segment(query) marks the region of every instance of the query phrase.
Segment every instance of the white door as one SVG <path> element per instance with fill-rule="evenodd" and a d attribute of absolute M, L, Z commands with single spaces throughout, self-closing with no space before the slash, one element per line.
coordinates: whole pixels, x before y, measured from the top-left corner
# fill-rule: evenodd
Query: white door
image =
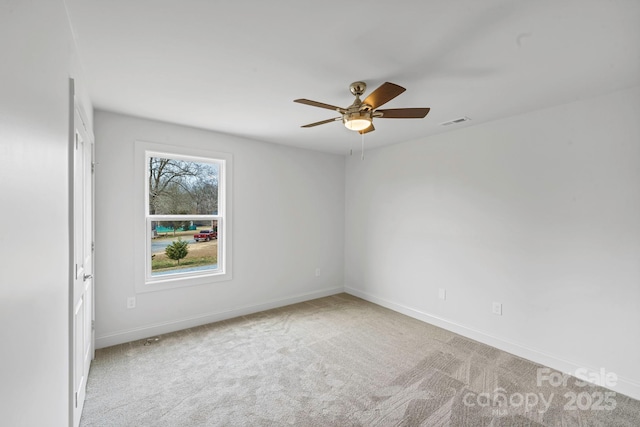
<path fill-rule="evenodd" d="M 78 427 L 84 403 L 88 375 L 91 361 L 94 355 L 93 314 L 93 190 L 93 143 L 79 109 L 76 105 L 74 109 L 73 189 L 73 274 L 72 335 L 72 370 L 73 382 L 72 399 L 73 425 Z"/>

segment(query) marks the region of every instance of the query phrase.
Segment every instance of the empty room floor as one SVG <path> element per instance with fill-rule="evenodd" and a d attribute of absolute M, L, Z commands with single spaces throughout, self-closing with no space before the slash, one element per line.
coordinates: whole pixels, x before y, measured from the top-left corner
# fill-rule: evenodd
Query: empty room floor
<path fill-rule="evenodd" d="M 640 402 L 607 389 L 582 383 L 573 378 L 494 348 L 346 294 L 331 296 L 142 340 L 98 350 L 90 372 L 81 426 L 382 426 L 640 426 Z"/>

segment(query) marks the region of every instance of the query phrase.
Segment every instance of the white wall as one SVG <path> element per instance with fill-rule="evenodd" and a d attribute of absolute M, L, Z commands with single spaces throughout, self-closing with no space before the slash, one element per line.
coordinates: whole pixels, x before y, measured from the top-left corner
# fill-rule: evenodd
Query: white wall
<path fill-rule="evenodd" d="M 95 112 L 96 150 L 96 292 L 96 344 L 102 347 L 307 299 L 343 291 L 344 253 L 344 157 L 248 140 L 207 131 L 100 111 Z M 134 144 L 137 140 L 225 152 L 233 154 L 233 280 L 206 285 L 135 294 L 134 264 L 141 261 L 134 252 L 135 204 L 144 202 L 136 197 L 134 178 Z M 137 296 L 137 308 L 126 309 L 126 298 Z M 319 278 L 315 276 L 316 266 L 322 270 Z"/>
<path fill-rule="evenodd" d="M 79 67 L 63 1 L 36 1 L 8 0 L 0 8 L 0 51 L 3 57 L 0 72 L 0 196 L 2 231 L 0 235 L 0 417 L 0 424 L 10 426 L 69 426 L 69 250 L 68 205 L 69 77 L 75 78 L 80 91 Z M 88 112 L 91 116 L 91 107 L 85 95 L 80 95 Z M 29 238 L 30 230 L 38 230 L 38 238 Z"/>
<path fill-rule="evenodd" d="M 640 204 L 640 87 L 601 97 L 550 108 L 394 146 L 368 151 L 366 160 L 348 159 L 346 167 L 346 205 L 345 284 L 347 291 L 360 296 L 541 363 L 570 373 L 581 367 L 616 373 L 621 379 L 616 390 L 640 399 Z M 503 316 L 495 316 L 490 310 L 493 300 L 503 303 Z M 446 288 L 447 300 L 438 300 L 438 288 Z"/>

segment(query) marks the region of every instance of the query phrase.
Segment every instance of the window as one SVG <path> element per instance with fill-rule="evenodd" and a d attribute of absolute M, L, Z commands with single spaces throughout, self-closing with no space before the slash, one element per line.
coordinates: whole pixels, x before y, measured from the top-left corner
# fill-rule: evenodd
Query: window
<path fill-rule="evenodd" d="M 140 253 L 145 255 L 137 267 L 143 279 L 144 287 L 135 286 L 140 292 L 230 279 L 230 245 L 229 206 L 227 194 L 229 182 L 230 158 L 228 154 L 138 142 L 136 146 L 137 176 L 144 181 L 143 232 L 138 234 Z"/>

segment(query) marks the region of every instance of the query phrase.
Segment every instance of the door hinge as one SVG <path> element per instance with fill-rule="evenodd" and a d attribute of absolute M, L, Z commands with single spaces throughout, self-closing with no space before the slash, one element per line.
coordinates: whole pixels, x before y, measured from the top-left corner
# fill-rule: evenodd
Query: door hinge
<path fill-rule="evenodd" d="M 78 405 L 78 392 L 75 392 L 75 406 L 77 409 Z"/>
<path fill-rule="evenodd" d="M 95 320 L 92 320 L 91 323 L 91 330 L 94 331 L 95 331 Z"/>
<path fill-rule="evenodd" d="M 92 162 L 91 165 L 91 172 L 94 173 L 95 173 L 95 162 Z"/>
<path fill-rule="evenodd" d="M 77 151 L 78 147 L 78 141 L 79 143 L 78 133 L 75 133 L 75 148 Z"/>
<path fill-rule="evenodd" d="M 91 245 L 91 250 L 94 251 L 95 251 L 95 242 L 92 242 Z"/>

